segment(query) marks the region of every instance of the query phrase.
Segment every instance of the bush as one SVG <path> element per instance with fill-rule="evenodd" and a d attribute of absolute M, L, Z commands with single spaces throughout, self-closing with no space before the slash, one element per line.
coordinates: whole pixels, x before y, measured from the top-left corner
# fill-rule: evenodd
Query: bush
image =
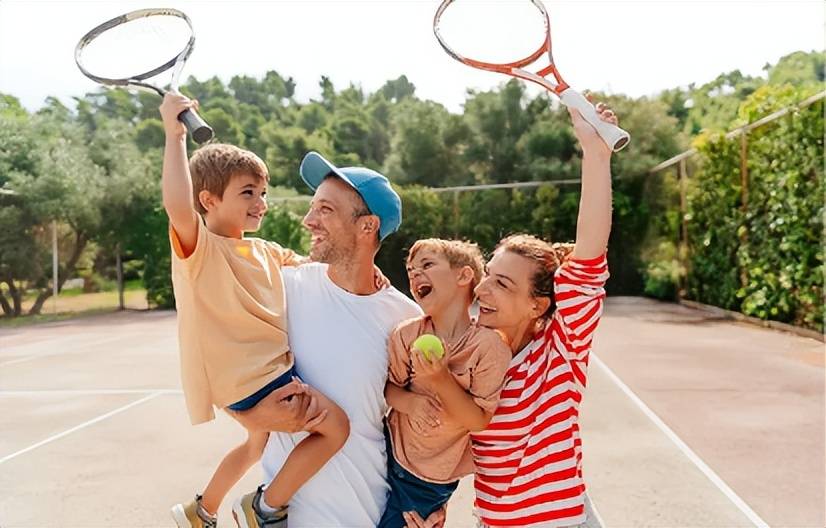
<path fill-rule="evenodd" d="M 654 298 L 671 301 L 676 300 L 681 276 L 684 275 L 684 270 L 679 262 L 675 245 L 671 242 L 663 241 L 654 255 L 650 256 L 644 272 L 644 294 Z"/>
<path fill-rule="evenodd" d="M 823 330 L 823 249 L 824 181 L 823 100 L 749 132 L 747 153 L 748 165 L 747 199 L 744 206 L 740 170 L 740 140 L 726 140 L 722 135 L 706 135 L 697 145 L 703 165 L 693 179 L 689 196 L 689 243 L 690 251 L 689 294 L 691 298 L 758 317 Z M 788 86 L 766 86 L 758 90 L 741 106 L 740 116 L 749 121 L 800 100 L 807 94 Z"/>

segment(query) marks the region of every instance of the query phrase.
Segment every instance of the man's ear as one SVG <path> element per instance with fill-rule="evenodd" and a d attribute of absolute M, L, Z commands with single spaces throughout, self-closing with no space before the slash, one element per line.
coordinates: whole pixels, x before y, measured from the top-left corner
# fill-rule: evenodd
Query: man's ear
<path fill-rule="evenodd" d="M 361 225 L 360 229 L 363 234 L 371 238 L 378 238 L 378 234 L 380 222 L 377 216 L 373 215 L 367 215 L 362 217 L 361 218 Z"/>

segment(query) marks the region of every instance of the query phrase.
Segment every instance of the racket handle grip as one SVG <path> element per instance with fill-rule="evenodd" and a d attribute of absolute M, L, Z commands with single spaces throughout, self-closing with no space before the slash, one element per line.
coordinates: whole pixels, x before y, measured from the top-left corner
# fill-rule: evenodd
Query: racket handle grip
<path fill-rule="evenodd" d="M 178 116 L 178 119 L 183 123 L 190 133 L 193 139 L 196 143 L 201 144 L 213 138 L 214 133 L 212 128 L 193 110 L 188 109 Z"/>
<path fill-rule="evenodd" d="M 581 93 L 569 88 L 560 94 L 561 101 L 568 107 L 578 110 L 585 120 L 589 122 L 609 147 L 615 152 L 622 150 L 630 141 L 630 136 L 628 132 L 617 126 L 600 119 L 594 106 Z"/>

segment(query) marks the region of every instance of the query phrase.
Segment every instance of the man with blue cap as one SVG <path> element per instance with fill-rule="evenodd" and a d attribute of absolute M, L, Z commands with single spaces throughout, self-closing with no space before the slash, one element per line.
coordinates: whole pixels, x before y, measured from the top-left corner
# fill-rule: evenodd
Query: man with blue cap
<path fill-rule="evenodd" d="M 350 419 L 350 436 L 344 447 L 308 482 L 295 494 L 291 502 L 288 524 L 291 528 L 329 526 L 376 526 L 384 510 L 388 488 L 386 481 L 386 457 L 382 423 L 386 410 L 384 390 L 388 367 L 387 338 L 400 321 L 421 315 L 420 307 L 394 288 L 376 286 L 374 260 L 382 240 L 399 229 L 402 217 L 401 200 L 384 176 L 370 169 L 358 167 L 338 168 L 316 152 L 309 152 L 301 163 L 300 175 L 315 194 L 302 224 L 311 232 L 310 258 L 316 263 L 283 270 L 285 286 L 290 343 L 301 378 L 336 402 Z M 262 462 L 267 479 L 276 474 L 293 448 L 306 434 L 271 433 Z M 289 417 L 287 421 L 304 422 L 300 417 Z"/>

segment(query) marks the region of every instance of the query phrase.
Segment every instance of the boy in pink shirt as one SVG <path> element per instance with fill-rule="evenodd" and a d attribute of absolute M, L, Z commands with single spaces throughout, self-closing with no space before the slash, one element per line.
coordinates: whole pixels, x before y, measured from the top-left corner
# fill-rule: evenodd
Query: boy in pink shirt
<path fill-rule="evenodd" d="M 406 525 L 403 512 L 414 511 L 425 518 L 446 503 L 461 477 L 473 473 L 474 466 L 470 448 L 470 432 L 484 430 L 494 413 L 511 355 L 510 350 L 498 334 L 473 322 L 469 314 L 474 289 L 482 277 L 483 259 L 476 244 L 452 240 L 429 239 L 416 242 L 409 252 L 407 266 L 411 293 L 426 315 L 402 323 L 392 334 L 389 343 L 389 377 L 385 393 L 391 410 L 387 418 L 388 482 L 391 488 L 385 513 L 378 524 L 379 528 L 398 528 Z M 412 343 L 422 334 L 434 334 L 443 344 L 445 353 L 442 358 L 425 359 Z"/>

